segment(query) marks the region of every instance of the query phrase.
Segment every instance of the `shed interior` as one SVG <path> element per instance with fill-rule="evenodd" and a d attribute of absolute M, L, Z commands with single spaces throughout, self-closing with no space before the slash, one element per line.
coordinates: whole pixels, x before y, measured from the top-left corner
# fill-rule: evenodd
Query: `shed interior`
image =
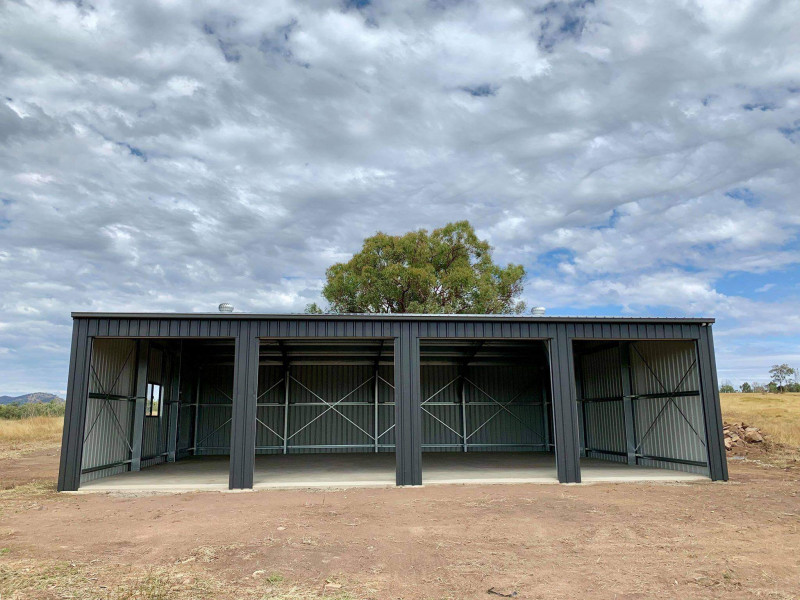
<path fill-rule="evenodd" d="M 420 362 L 423 483 L 530 481 L 557 481 L 552 439 L 552 410 L 550 400 L 550 372 L 546 343 L 541 340 L 484 339 L 429 339 L 420 341 Z"/>
<path fill-rule="evenodd" d="M 81 470 L 81 489 L 228 489 L 234 376 L 234 340 L 230 338 L 180 339 L 98 339 L 93 340 Z M 254 487 L 395 485 L 394 341 L 390 339 L 286 339 L 261 339 L 259 350 Z M 484 339 L 420 339 L 422 483 L 557 481 L 548 350 L 544 340 Z M 574 343 L 583 480 L 624 479 L 658 479 L 674 468 L 690 474 L 707 474 L 702 411 L 693 342 L 584 342 Z M 629 461 L 626 412 L 632 410 L 636 455 Z"/>
<path fill-rule="evenodd" d="M 599 461 L 708 475 L 707 447 L 696 345 L 693 341 L 665 340 L 661 341 L 574 341 L 574 353 L 582 464 Z"/>

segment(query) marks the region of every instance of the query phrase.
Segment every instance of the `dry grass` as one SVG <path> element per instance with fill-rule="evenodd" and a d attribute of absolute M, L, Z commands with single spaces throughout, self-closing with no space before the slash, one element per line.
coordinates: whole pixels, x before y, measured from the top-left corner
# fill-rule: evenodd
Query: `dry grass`
<path fill-rule="evenodd" d="M 63 417 L 40 416 L 26 419 L 0 419 L 0 458 L 10 458 L 19 456 L 28 452 L 58 446 L 61 441 L 61 434 L 63 426 Z"/>
<path fill-rule="evenodd" d="M 190 600 L 229 598 L 244 600 L 309 600 L 321 598 L 328 600 L 356 600 L 347 592 L 301 588 L 287 584 L 277 575 L 251 577 L 239 582 L 224 581 L 203 571 L 182 569 L 179 565 L 147 569 L 103 564 L 99 561 L 83 564 L 63 561 L 16 559 L 8 549 L 0 548 L 0 598 L 13 600 L 22 599 L 80 598 L 87 600 Z"/>
<path fill-rule="evenodd" d="M 771 441 L 780 444 L 800 448 L 800 393 L 768 394 L 755 394 L 730 393 L 720 394 L 723 419 L 727 422 L 741 422 L 761 428 L 769 437 Z"/>

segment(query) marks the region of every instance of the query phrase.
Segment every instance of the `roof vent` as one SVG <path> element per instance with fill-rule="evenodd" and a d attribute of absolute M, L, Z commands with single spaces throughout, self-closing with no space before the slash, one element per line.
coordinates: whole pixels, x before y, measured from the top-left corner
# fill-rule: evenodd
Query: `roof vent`
<path fill-rule="evenodd" d="M 545 307 L 539 306 L 531 308 L 531 314 L 534 316 L 544 316 L 545 314 Z"/>
<path fill-rule="evenodd" d="M 219 304 L 218 309 L 220 313 L 232 313 L 234 309 L 233 305 L 229 303 L 223 303 Z"/>

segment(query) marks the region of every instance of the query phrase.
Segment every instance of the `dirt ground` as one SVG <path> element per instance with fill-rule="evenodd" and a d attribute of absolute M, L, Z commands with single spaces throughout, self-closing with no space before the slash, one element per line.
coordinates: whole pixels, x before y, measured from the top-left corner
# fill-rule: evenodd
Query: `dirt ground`
<path fill-rule="evenodd" d="M 59 453 L 54 449 L 0 462 L 0 596 L 0 598 L 216 598 L 458 599 L 511 597 L 522 598 L 706 598 L 727 597 L 798 598 L 800 587 L 800 467 L 772 468 L 740 457 L 729 461 L 731 479 L 729 483 L 451 486 L 325 491 L 278 491 L 131 496 L 98 494 L 72 495 L 53 493 Z"/>

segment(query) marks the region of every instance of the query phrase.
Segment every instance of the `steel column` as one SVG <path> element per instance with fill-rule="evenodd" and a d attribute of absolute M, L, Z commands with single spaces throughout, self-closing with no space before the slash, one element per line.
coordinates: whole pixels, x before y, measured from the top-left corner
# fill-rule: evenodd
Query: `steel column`
<path fill-rule="evenodd" d="M 545 382 L 542 386 L 542 404 L 543 426 L 545 449 L 548 453 L 550 449 L 550 426 L 551 422 L 550 413 L 548 406 L 552 403 L 548 402 L 550 389 L 548 385 Z"/>
<path fill-rule="evenodd" d="M 579 425 L 580 457 L 583 458 L 587 456 L 586 452 L 588 444 L 588 431 L 586 425 L 586 403 L 580 400 L 578 413 Z M 583 362 L 581 356 L 575 356 L 575 366 L 576 374 L 575 378 L 577 398 L 583 399 Z"/>
<path fill-rule="evenodd" d="M 461 415 L 462 425 L 462 434 L 463 450 L 465 453 L 468 451 L 467 430 L 466 397 L 465 390 L 465 378 L 463 374 L 461 375 L 460 382 Z"/>
<path fill-rule="evenodd" d="M 195 456 L 198 454 L 198 439 L 199 423 L 200 401 L 200 390 L 202 369 L 200 366 L 197 370 L 195 381 L 195 391 L 194 418 L 194 428 L 192 434 L 192 451 Z"/>
<path fill-rule="evenodd" d="M 288 450 L 288 437 L 290 398 L 290 368 L 287 363 L 284 369 L 284 392 L 283 437 L 283 454 L 287 454 Z"/>
<path fill-rule="evenodd" d="M 229 489 L 253 488 L 255 453 L 259 355 L 259 344 L 257 323 L 250 321 L 242 321 L 239 325 L 239 330 L 235 340 L 234 377 L 231 435 Z"/>
<path fill-rule="evenodd" d="M 568 337 L 565 324 L 554 324 L 554 336 L 549 341 L 555 450 L 558 478 L 561 483 L 577 483 L 581 482 L 580 469 L 580 449 L 573 357 L 572 340 Z"/>
<path fill-rule="evenodd" d="M 698 361 L 700 372 L 700 382 L 707 443 L 709 474 L 712 480 L 728 481 L 727 462 L 723 440 L 723 425 L 721 413 L 712 329 L 710 325 L 699 327 L 700 336 L 697 342 Z"/>
<path fill-rule="evenodd" d="M 379 420 L 379 371 L 377 363 L 374 370 L 374 427 L 373 432 L 374 450 L 375 454 L 379 452 L 378 434 Z"/>
<path fill-rule="evenodd" d="M 175 462 L 176 458 L 178 435 L 179 412 L 180 408 L 180 393 L 182 358 L 182 349 L 183 343 L 181 340 L 181 348 L 178 352 L 177 356 L 173 355 L 170 356 L 170 379 L 171 385 L 169 397 L 169 411 L 167 449 L 167 462 Z"/>
<path fill-rule="evenodd" d="M 396 485 L 422 485 L 422 457 L 421 446 L 422 436 L 421 413 L 420 360 L 419 340 L 416 324 L 409 322 L 401 322 L 399 337 L 395 338 L 395 412 L 396 434 Z"/>
<path fill-rule="evenodd" d="M 91 359 L 92 339 L 88 334 L 88 321 L 83 319 L 73 321 L 73 329 L 63 431 L 58 484 L 58 491 L 77 491 L 80 483 L 84 431 L 85 427 Z"/>
<path fill-rule="evenodd" d="M 627 461 L 629 465 L 637 465 L 636 450 L 634 405 L 632 396 L 631 375 L 630 342 L 625 341 L 620 343 L 619 349 L 620 355 L 620 368 L 623 408 Z"/>
<path fill-rule="evenodd" d="M 149 341 L 141 340 L 137 342 L 137 364 L 134 410 L 131 433 L 131 456 L 130 471 L 139 471 L 141 467 L 144 422 L 147 400 L 146 395 L 147 391 L 149 359 Z"/>

